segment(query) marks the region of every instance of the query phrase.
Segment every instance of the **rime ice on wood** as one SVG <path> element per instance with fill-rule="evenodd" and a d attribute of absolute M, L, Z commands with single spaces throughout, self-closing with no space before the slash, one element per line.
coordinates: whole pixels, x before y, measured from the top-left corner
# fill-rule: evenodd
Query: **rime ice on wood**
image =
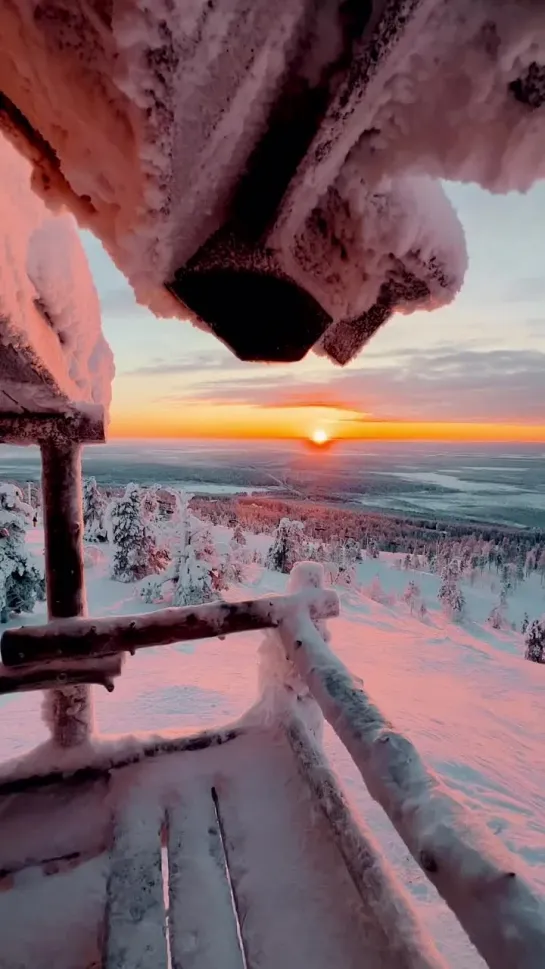
<path fill-rule="evenodd" d="M 34 163 L 34 184 L 52 206 L 67 203 L 80 221 L 95 231 L 143 301 L 165 315 L 194 316 L 245 355 L 252 334 L 240 335 L 229 299 L 215 299 L 206 273 L 220 285 L 246 279 L 248 295 L 267 278 L 280 302 L 283 291 L 290 316 L 284 343 L 301 323 L 296 306 L 310 314 L 294 345 L 299 356 L 318 342 L 335 359 L 345 363 L 395 310 L 431 309 L 451 300 L 461 284 L 466 260 L 461 230 L 441 191 L 430 179 L 473 180 L 494 191 L 525 190 L 543 174 L 545 11 L 532 0 L 473 0 L 388 3 L 361 8 L 352 22 L 340 1 L 311 8 L 302 0 L 257 0 L 251 6 L 214 3 L 201 23 L 201 0 L 152 5 L 134 0 L 97 11 L 82 0 L 73 0 L 69 13 L 48 1 L 36 9 L 30 0 L 1 9 L 0 116 L 7 132 Z M 274 333 L 263 333 L 262 353 L 275 351 Z M 165 282 L 172 285 L 182 303 L 166 293 Z M 241 314 L 245 309 L 243 288 L 236 296 Z"/>
<path fill-rule="evenodd" d="M 52 411 L 66 408 L 67 403 L 109 406 L 113 373 L 112 354 L 101 332 L 99 301 L 73 217 L 66 214 L 52 214 L 31 189 L 31 167 L 4 138 L 0 135 L 0 171 L 3 189 L 0 201 L 2 217 L 0 236 L 0 411 Z"/>

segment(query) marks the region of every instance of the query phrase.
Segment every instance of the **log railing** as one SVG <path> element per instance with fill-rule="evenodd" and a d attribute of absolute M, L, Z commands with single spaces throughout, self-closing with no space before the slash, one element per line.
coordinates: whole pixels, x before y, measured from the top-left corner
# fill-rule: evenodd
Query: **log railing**
<path fill-rule="evenodd" d="M 43 625 L 6 630 L 2 636 L 1 647 L 2 662 L 9 668 L 32 662 L 98 657 L 123 651 L 131 652 L 143 648 L 277 627 L 283 619 L 302 610 L 307 612 L 311 619 L 326 619 L 339 615 L 338 596 L 332 591 L 314 588 L 291 595 L 268 597 L 232 603 L 218 602 L 192 607 L 174 607 L 141 615 L 94 618 L 57 619 Z"/>
<path fill-rule="evenodd" d="M 5 677 L 32 679 L 40 671 L 49 675 L 74 676 L 111 687 L 112 678 L 119 673 L 122 652 L 155 645 L 261 629 L 272 629 L 289 667 L 310 692 L 310 702 L 317 705 L 351 755 L 372 797 L 381 805 L 422 870 L 439 891 L 491 969 L 541 969 L 545 964 L 545 905 L 523 874 L 515 871 L 516 862 L 500 842 L 459 803 L 425 765 L 411 742 L 395 730 L 375 705 L 361 684 L 331 650 L 318 630 L 322 621 L 338 614 L 338 598 L 334 592 L 318 588 L 304 588 L 292 594 L 234 603 L 216 603 L 190 608 L 172 608 L 145 615 L 96 619 L 76 618 L 54 620 L 46 625 L 5 631 L 1 643 Z M 297 703 L 283 723 L 296 750 L 314 750 L 302 741 Z M 326 781 L 326 764 L 311 766 L 305 753 L 303 768 L 318 787 Z M 344 830 L 338 834 L 343 852 L 351 856 L 352 833 Z M 336 812 L 328 785 L 328 811 Z M 37 661 L 32 667 L 27 661 L 32 655 Z M 39 688 L 23 684 L 19 689 Z"/>

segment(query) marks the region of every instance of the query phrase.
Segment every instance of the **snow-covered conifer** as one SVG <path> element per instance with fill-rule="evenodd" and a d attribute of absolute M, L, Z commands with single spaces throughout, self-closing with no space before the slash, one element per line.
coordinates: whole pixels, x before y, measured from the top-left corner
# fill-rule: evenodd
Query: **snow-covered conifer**
<path fill-rule="evenodd" d="M 25 547 L 25 537 L 27 528 L 32 516 L 32 508 L 24 502 L 20 490 L 12 484 L 0 484 L 0 622 L 6 622 L 11 612 L 19 613 L 32 611 L 37 600 L 45 598 L 45 584 L 43 576 L 33 563 Z"/>
<path fill-rule="evenodd" d="M 502 629 L 505 623 L 504 605 L 501 602 L 493 607 L 488 617 L 487 622 L 491 625 L 493 629 L 498 630 Z"/>
<path fill-rule="evenodd" d="M 412 615 L 417 600 L 420 595 L 420 589 L 416 582 L 410 580 L 403 595 L 403 599 L 409 607 Z"/>
<path fill-rule="evenodd" d="M 179 606 L 197 605 L 217 599 L 211 568 L 208 562 L 197 557 L 195 547 L 189 542 L 179 553 L 176 563 L 174 583 L 173 604 Z"/>
<path fill-rule="evenodd" d="M 230 544 L 233 549 L 236 549 L 241 546 L 246 546 L 247 540 L 243 530 L 238 522 L 234 527 L 233 535 L 231 539 Z"/>
<path fill-rule="evenodd" d="M 109 509 L 109 518 L 112 542 L 114 546 L 114 553 L 112 561 L 112 577 L 125 582 L 136 581 L 148 575 L 161 572 L 167 564 L 168 556 L 163 548 L 158 547 L 152 527 L 146 519 L 142 490 L 138 485 L 131 483 L 126 488 L 123 497 L 113 501 Z"/>
<path fill-rule="evenodd" d="M 107 530 L 105 522 L 105 514 L 106 502 L 104 497 L 100 490 L 94 477 L 89 477 L 84 480 L 83 487 L 83 510 L 84 538 L 90 542 L 102 542 L 107 541 Z"/>
<path fill-rule="evenodd" d="M 279 523 L 275 533 L 274 539 L 268 554 L 265 567 L 272 570 L 287 574 L 297 562 L 302 560 L 303 556 L 304 527 L 302 522 L 283 517 Z"/>
<path fill-rule="evenodd" d="M 438 592 L 438 598 L 447 614 L 453 618 L 458 619 L 462 617 L 465 607 L 465 598 L 459 586 L 460 569 L 457 560 L 449 560 L 444 566 L 442 573 L 442 582 Z"/>
<path fill-rule="evenodd" d="M 536 619 L 531 624 L 527 632 L 525 640 L 525 658 L 533 662 L 540 663 L 545 663 L 545 658 L 544 654 L 545 646 L 545 619 L 541 620 Z"/>

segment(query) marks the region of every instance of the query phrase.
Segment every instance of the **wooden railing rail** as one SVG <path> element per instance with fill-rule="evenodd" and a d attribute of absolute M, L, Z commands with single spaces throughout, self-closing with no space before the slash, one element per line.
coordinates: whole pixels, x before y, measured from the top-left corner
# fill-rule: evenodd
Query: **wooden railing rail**
<path fill-rule="evenodd" d="M 339 599 L 333 590 L 306 589 L 292 595 L 274 596 L 232 603 L 218 602 L 192 607 L 175 607 L 141 615 L 88 618 L 55 619 L 44 625 L 9 629 L 4 632 L 1 642 L 2 661 L 7 668 L 34 662 L 95 657 L 126 651 L 131 652 L 142 648 L 276 627 L 288 615 L 302 612 L 315 620 L 331 618 L 339 614 Z"/>
<path fill-rule="evenodd" d="M 450 795 L 438 777 L 426 767 L 413 744 L 393 727 L 371 700 L 364 687 L 329 648 L 307 615 L 301 611 L 282 620 L 277 630 L 286 654 L 355 762 L 371 795 L 383 808 L 415 859 L 450 907 L 491 969 L 541 969 L 545 964 L 545 904 L 522 874 L 513 872 L 514 859 L 497 838 L 475 819 L 465 807 Z"/>

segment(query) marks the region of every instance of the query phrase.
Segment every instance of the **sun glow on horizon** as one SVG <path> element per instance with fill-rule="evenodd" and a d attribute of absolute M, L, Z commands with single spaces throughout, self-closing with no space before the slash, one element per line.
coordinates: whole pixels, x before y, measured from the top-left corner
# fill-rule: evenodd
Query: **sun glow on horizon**
<path fill-rule="evenodd" d="M 311 435 L 311 439 L 314 444 L 320 446 L 326 444 L 329 440 L 329 436 L 327 432 L 322 428 L 316 428 Z"/>

